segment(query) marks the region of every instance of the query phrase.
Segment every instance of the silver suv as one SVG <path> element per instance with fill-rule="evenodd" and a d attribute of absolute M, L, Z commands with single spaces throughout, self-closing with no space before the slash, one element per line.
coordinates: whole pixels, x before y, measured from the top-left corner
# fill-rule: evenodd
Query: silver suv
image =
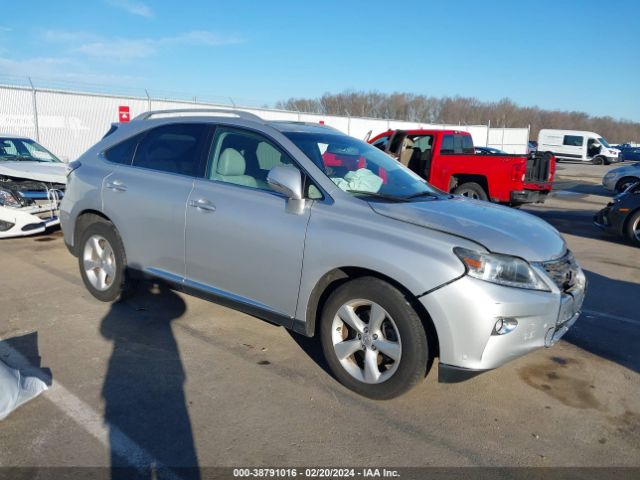
<path fill-rule="evenodd" d="M 456 382 L 497 366 L 535 349 L 555 343 L 577 319 L 584 297 L 586 279 L 559 233 L 543 220 L 515 210 L 440 192 L 378 149 L 323 125 L 288 122 L 268 122 L 248 113 L 210 110 L 150 112 L 116 128 L 70 166 L 67 190 L 60 211 L 66 246 L 78 258 L 81 276 L 90 293 L 101 301 L 115 301 L 141 276 L 154 278 L 185 292 L 208 298 L 286 327 L 307 336 L 319 335 L 328 364 L 339 382 L 367 397 L 383 399 L 399 395 L 424 378 L 433 357 L 439 356 L 439 381 Z"/>

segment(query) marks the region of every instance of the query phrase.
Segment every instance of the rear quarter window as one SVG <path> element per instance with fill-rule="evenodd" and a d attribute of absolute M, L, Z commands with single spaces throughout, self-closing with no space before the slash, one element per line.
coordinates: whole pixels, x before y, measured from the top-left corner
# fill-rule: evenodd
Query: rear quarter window
<path fill-rule="evenodd" d="M 446 134 L 443 138 L 440 150 L 440 154 L 474 154 L 475 152 L 472 139 L 470 135 Z"/>
<path fill-rule="evenodd" d="M 136 151 L 136 149 L 143 135 L 139 134 L 121 142 L 110 148 L 105 151 L 105 156 L 108 161 L 115 163 L 127 165 L 131 165 L 133 157 Z"/>

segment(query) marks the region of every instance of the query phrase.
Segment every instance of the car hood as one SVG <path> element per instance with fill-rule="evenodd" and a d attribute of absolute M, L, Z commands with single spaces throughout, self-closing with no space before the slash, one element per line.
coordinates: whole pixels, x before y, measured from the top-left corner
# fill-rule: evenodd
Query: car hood
<path fill-rule="evenodd" d="M 625 175 L 627 174 L 640 175 L 640 162 L 631 165 L 627 165 L 615 168 L 608 171 L 607 174 L 613 174 L 617 176 Z"/>
<path fill-rule="evenodd" d="M 67 165 L 64 163 L 50 163 L 31 161 L 2 161 L 0 164 L 0 175 L 4 175 L 24 179 L 46 182 L 66 184 L 66 179 Z"/>
<path fill-rule="evenodd" d="M 513 255 L 535 262 L 549 260 L 562 256 L 566 250 L 566 243 L 558 231 L 548 223 L 532 215 L 516 210 L 487 202 L 471 200 L 460 196 L 444 199 L 429 200 L 418 202 L 392 203 L 370 202 L 371 208 L 381 215 L 409 223 L 459 236 L 481 244 L 492 252 Z"/>

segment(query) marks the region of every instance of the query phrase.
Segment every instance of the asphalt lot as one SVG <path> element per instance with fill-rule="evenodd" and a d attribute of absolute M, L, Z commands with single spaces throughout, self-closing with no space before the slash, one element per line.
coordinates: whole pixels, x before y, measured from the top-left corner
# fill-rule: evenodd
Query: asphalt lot
<path fill-rule="evenodd" d="M 452 385 L 437 384 L 435 367 L 422 385 L 394 401 L 378 402 L 359 397 L 342 387 L 327 373 L 317 343 L 257 319 L 214 304 L 152 286 L 125 302 L 110 305 L 93 300 L 80 282 L 76 260 L 67 253 L 59 231 L 35 237 L 0 242 L 0 359 L 19 367 L 29 363 L 52 382 L 50 390 L 0 422 L 0 466 L 108 466 L 132 462 L 139 465 L 234 466 L 640 466 L 640 317 L 637 305 L 640 288 L 640 250 L 599 232 L 591 223 L 591 215 L 608 202 L 608 194 L 596 183 L 609 167 L 560 164 L 558 190 L 544 205 L 525 208 L 560 228 L 588 275 L 589 285 L 584 314 L 567 336 L 551 349 L 543 349 L 464 383 Z"/>

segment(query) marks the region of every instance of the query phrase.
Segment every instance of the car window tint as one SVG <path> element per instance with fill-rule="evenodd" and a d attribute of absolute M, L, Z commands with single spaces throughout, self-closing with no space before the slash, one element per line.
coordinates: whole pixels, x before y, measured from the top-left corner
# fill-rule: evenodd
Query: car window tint
<path fill-rule="evenodd" d="M 563 145 L 568 146 L 582 146 L 583 144 L 583 140 L 584 140 L 582 136 L 566 135 L 564 137 Z"/>
<path fill-rule="evenodd" d="M 472 139 L 470 135 L 448 134 L 443 136 L 440 152 L 442 154 L 474 154 L 474 149 Z"/>
<path fill-rule="evenodd" d="M 454 153 L 454 140 L 453 135 L 444 135 L 443 137 L 441 146 L 440 151 L 441 154 L 449 154 Z"/>
<path fill-rule="evenodd" d="M 151 169 L 166 172 L 192 176 L 196 176 L 201 143 L 206 134 L 207 127 L 203 124 L 175 124 L 155 128 L 146 134 L 135 152 L 133 166 Z"/>
<path fill-rule="evenodd" d="M 0 143 L 0 154 L 2 154 L 14 156 L 18 155 L 18 152 L 16 146 L 13 141 L 9 140 L 2 140 Z"/>
<path fill-rule="evenodd" d="M 389 136 L 385 136 L 380 138 L 379 139 L 372 143 L 372 145 L 384 151 L 386 145 L 389 139 Z"/>
<path fill-rule="evenodd" d="M 105 151 L 105 157 L 111 162 L 128 165 L 130 165 L 139 142 L 143 135 L 137 135 L 121 142 Z"/>
<path fill-rule="evenodd" d="M 270 170 L 279 165 L 290 165 L 294 162 L 283 152 L 269 140 L 263 136 L 254 132 L 235 128 L 219 127 L 216 132 L 208 163 L 207 174 L 209 179 L 265 190 L 272 190 L 267 181 L 267 177 Z"/>

